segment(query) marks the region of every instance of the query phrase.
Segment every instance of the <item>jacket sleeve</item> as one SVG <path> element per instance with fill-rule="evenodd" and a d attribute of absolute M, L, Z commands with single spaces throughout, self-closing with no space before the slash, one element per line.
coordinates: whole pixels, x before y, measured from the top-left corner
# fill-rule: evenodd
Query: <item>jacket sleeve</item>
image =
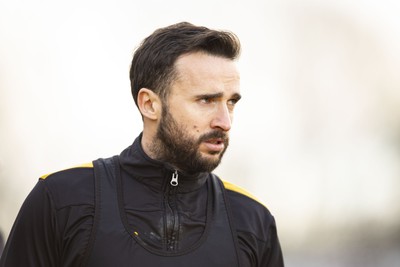
<path fill-rule="evenodd" d="M 269 231 L 269 239 L 266 245 L 266 246 L 261 254 L 261 262 L 260 266 L 277 267 L 284 267 L 284 263 L 283 256 L 278 236 L 275 221 L 274 219 L 273 222 L 270 226 Z"/>
<path fill-rule="evenodd" d="M 272 216 L 269 216 L 268 220 L 264 222 L 266 227 L 257 233 L 263 232 L 265 234 L 255 234 L 258 232 L 242 231 L 238 230 L 238 237 L 241 259 L 241 265 L 245 266 L 260 267 L 284 267 L 284 263 L 283 256 L 280 244 L 278 237 L 276 228 L 275 223 Z"/>
<path fill-rule="evenodd" d="M 7 241 L 2 255 L 0 261 L 0 267 L 30 267 L 35 266 L 48 267 L 57 266 L 58 250 L 57 248 L 56 233 L 57 224 L 55 211 L 51 195 L 44 180 L 39 180 L 24 202 L 15 221 Z"/>

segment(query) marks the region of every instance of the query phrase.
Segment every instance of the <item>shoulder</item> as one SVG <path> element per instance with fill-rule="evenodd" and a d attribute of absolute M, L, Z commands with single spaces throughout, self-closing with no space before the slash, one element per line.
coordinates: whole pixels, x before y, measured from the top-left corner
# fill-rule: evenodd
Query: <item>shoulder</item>
<path fill-rule="evenodd" d="M 245 189 L 239 186 L 225 180 L 222 180 L 224 186 L 227 191 L 241 196 L 241 198 L 251 200 L 252 202 L 254 201 L 261 205 L 263 205 L 257 198 Z"/>
<path fill-rule="evenodd" d="M 94 178 L 93 163 L 88 163 L 41 176 L 39 182 L 43 183 L 51 195 L 57 209 L 73 205 L 92 204 L 94 200 Z"/>
<path fill-rule="evenodd" d="M 239 207 L 246 208 L 246 207 L 253 211 L 258 211 L 262 213 L 265 213 L 270 214 L 269 210 L 268 209 L 258 198 L 242 187 L 239 186 L 225 180 L 222 180 L 224 186 L 229 198 L 231 202 L 234 202 L 232 204 L 238 205 Z"/>
<path fill-rule="evenodd" d="M 283 266 L 282 254 L 276 228 L 275 220 L 268 208 L 255 197 L 243 188 L 223 180 L 224 185 L 228 201 L 231 207 L 232 221 L 236 231 L 238 239 L 240 257 L 246 266 Z"/>
<path fill-rule="evenodd" d="M 241 187 L 224 180 L 222 180 L 224 186 L 227 193 L 227 197 L 230 204 L 235 225 L 238 231 L 242 231 L 256 236 L 261 239 L 268 240 L 269 231 L 271 227 L 275 228 L 275 222 L 274 218 L 267 207 L 263 203 L 250 193 L 246 190 Z"/>

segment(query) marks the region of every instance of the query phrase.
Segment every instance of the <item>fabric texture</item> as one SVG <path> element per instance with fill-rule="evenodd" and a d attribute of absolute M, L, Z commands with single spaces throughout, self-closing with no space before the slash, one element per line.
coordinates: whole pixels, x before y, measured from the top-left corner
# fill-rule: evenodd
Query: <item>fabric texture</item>
<path fill-rule="evenodd" d="M 141 146 L 141 135 L 132 145 L 123 151 L 118 158 L 120 192 L 115 194 L 120 218 L 111 217 L 110 222 L 117 220 L 124 226 L 118 229 L 126 239 L 130 250 L 145 251 L 150 255 L 155 255 L 173 259 L 178 263 L 182 255 L 188 255 L 188 251 L 195 251 L 205 244 L 214 208 L 210 208 L 213 200 L 224 201 L 223 197 L 210 197 L 218 191 L 211 173 L 189 174 L 178 172 L 178 186 L 171 186 L 170 182 L 176 170 L 167 164 L 149 158 L 144 152 Z M 91 253 L 96 245 L 91 246 L 96 235 L 96 194 L 94 168 L 88 165 L 56 172 L 40 179 L 23 204 L 12 228 L 0 261 L 0 267 L 18 266 L 65 267 L 88 266 Z M 225 222 L 227 231 L 231 231 L 232 240 L 236 240 L 235 252 L 241 267 L 280 267 L 284 265 L 274 218 L 265 206 L 254 199 L 230 187 L 224 191 L 229 221 Z M 119 265 L 116 258 L 115 266 L 171 266 L 166 264 L 154 265 L 148 262 L 140 262 L 139 258 L 123 265 Z M 110 243 L 108 251 L 110 258 L 118 256 L 118 247 Z M 194 264 L 201 257 L 198 253 L 191 266 L 199 266 Z M 219 264 L 211 264 L 207 266 L 224 266 Z"/>

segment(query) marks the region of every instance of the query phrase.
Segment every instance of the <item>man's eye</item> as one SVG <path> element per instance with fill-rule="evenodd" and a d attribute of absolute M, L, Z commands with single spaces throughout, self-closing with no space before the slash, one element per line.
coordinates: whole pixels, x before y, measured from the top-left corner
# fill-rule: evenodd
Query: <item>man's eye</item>
<path fill-rule="evenodd" d="M 237 99 L 230 99 L 229 101 L 228 99 L 228 104 L 233 106 L 236 105 L 239 100 Z"/>
<path fill-rule="evenodd" d="M 200 102 L 204 104 L 212 103 L 213 102 L 213 98 L 202 98 L 201 97 Z"/>

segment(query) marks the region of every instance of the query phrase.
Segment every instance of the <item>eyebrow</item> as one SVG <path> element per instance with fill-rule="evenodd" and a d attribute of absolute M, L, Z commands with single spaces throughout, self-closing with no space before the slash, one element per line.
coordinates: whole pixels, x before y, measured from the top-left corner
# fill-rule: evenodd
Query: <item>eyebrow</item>
<path fill-rule="evenodd" d="M 235 93 L 232 97 L 236 99 L 238 101 L 242 98 L 241 94 L 237 93 Z"/>
<path fill-rule="evenodd" d="M 195 97 L 199 99 L 204 98 L 219 98 L 223 97 L 223 93 L 221 92 L 220 93 L 208 94 L 204 94 L 198 95 Z M 233 94 L 232 98 L 237 99 L 235 100 L 239 100 L 243 97 L 238 93 L 234 93 L 236 94 Z"/>

